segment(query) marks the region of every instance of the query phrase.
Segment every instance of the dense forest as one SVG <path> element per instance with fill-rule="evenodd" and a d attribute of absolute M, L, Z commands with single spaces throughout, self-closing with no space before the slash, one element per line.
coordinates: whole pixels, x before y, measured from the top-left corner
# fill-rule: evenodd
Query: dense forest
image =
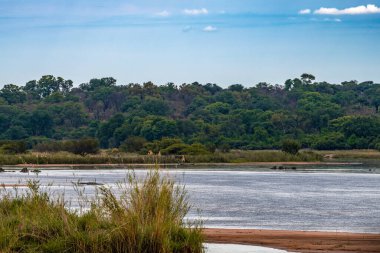
<path fill-rule="evenodd" d="M 324 149 L 355 149 L 380 148 L 380 118 L 378 113 L 380 104 L 380 85 L 369 81 L 364 82 L 348 81 L 337 84 L 316 81 L 312 74 L 304 74 L 299 78 L 286 80 L 285 85 L 273 85 L 263 82 L 249 88 L 238 84 L 223 88 L 215 84 L 185 83 L 178 86 L 173 83 L 158 86 L 150 82 L 140 84 L 116 85 L 116 80 L 112 77 L 93 79 L 74 88 L 73 81 L 50 75 L 43 76 L 38 80 L 29 81 L 23 86 L 6 83 L 0 91 L 0 140 L 23 140 L 30 147 L 48 148 L 48 143 L 90 138 L 98 140 L 101 148 L 119 148 L 126 151 L 138 151 L 154 147 L 161 139 L 177 144 L 172 148 L 193 147 L 210 150 L 245 149 L 278 149 L 283 141 L 289 139 L 297 140 L 303 148 Z"/>

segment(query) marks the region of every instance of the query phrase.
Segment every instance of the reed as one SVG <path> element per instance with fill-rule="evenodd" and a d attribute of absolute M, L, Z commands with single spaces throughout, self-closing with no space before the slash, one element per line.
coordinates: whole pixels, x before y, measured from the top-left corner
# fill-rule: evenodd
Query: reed
<path fill-rule="evenodd" d="M 205 252 L 202 245 L 201 222 L 189 222 L 184 219 L 189 209 L 188 195 L 184 187 L 178 186 L 171 178 L 160 175 L 157 170 L 152 170 L 142 179 L 138 179 L 134 174 L 130 174 L 123 182 L 118 185 L 117 195 L 114 190 L 104 187 L 99 187 L 97 193 L 93 199 L 89 200 L 82 196 L 78 198 L 81 202 L 81 206 L 90 206 L 88 210 L 74 211 L 62 197 L 54 197 L 48 192 L 39 190 L 39 182 L 29 182 L 27 192 L 22 194 L 15 194 L 3 189 L 0 204 L 0 252 L 125 252 L 129 253 L 142 252 L 158 252 L 163 253 L 176 252 L 180 253 Z"/>

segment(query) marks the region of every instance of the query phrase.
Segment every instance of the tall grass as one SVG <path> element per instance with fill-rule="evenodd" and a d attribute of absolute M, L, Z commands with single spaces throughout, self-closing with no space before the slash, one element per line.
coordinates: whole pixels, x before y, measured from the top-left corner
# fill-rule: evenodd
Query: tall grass
<path fill-rule="evenodd" d="M 117 195 L 113 190 L 106 187 L 98 187 L 98 193 L 89 203 L 90 209 L 83 212 L 73 211 L 63 197 L 53 198 L 48 192 L 39 190 L 39 183 L 29 181 L 28 192 L 16 196 L 8 191 L 3 191 L 0 203 L 0 252 L 124 252 L 128 253 L 143 252 L 149 253 L 160 252 L 165 253 L 172 252 L 185 253 L 196 252 L 203 252 L 201 226 L 200 222 L 191 222 L 185 221 L 185 217 L 190 207 L 185 189 L 175 184 L 172 179 L 160 175 L 157 170 L 149 172 L 144 179 L 138 179 L 133 173 L 122 183 L 118 184 Z M 83 202 L 87 198 L 79 198 Z"/>
<path fill-rule="evenodd" d="M 186 157 L 188 162 L 199 163 L 237 163 L 260 162 L 303 162 L 320 161 L 322 160 L 322 156 L 316 153 L 308 151 L 304 151 L 299 153 L 295 155 L 276 150 L 267 150 L 251 151 L 237 150 L 233 150 L 233 151 L 226 153 L 217 152 L 213 154 L 207 155 L 190 156 Z"/>
<path fill-rule="evenodd" d="M 182 156 L 168 155 L 156 156 L 158 155 L 141 155 L 125 153 L 120 153 L 112 154 L 102 153 L 95 155 L 80 156 L 65 152 L 59 152 L 55 153 L 32 153 L 17 155 L 0 155 L 0 164 L 6 165 L 27 164 L 154 164 L 158 163 L 162 164 L 175 163 L 183 163 Z M 289 154 L 281 151 L 271 150 L 250 151 L 234 150 L 228 153 L 216 152 L 212 154 L 202 155 L 185 155 L 185 163 L 231 163 L 254 162 L 274 162 L 305 161 L 318 161 L 322 160 L 322 156 L 313 152 L 301 152 L 295 155 Z"/>
<path fill-rule="evenodd" d="M 365 149 L 361 149 L 363 150 L 330 150 L 316 151 L 319 155 L 324 156 L 326 155 L 330 157 L 328 158 L 341 159 L 346 159 L 348 160 L 353 159 L 351 160 L 360 159 L 372 159 L 376 160 L 380 159 L 380 152 L 377 150 Z"/>

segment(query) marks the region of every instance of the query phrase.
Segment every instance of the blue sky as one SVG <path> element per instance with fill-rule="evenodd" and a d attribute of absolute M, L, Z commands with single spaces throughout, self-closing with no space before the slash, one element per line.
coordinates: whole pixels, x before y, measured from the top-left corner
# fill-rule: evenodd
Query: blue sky
<path fill-rule="evenodd" d="M 0 85 L 11 83 L 22 85 L 45 74 L 51 74 L 73 80 L 76 85 L 95 77 L 113 76 L 121 84 L 150 81 L 160 84 L 171 82 L 178 84 L 195 81 L 216 83 L 225 87 L 234 83 L 250 86 L 262 81 L 281 84 L 288 78 L 295 77 L 305 72 L 314 74 L 321 81 L 337 82 L 354 79 L 359 81 L 372 80 L 380 82 L 380 0 L 365 1 L 351 0 L 216 0 L 201 1 L 181 0 L 136 0 L 132 1 L 110 0 L 0 0 Z"/>

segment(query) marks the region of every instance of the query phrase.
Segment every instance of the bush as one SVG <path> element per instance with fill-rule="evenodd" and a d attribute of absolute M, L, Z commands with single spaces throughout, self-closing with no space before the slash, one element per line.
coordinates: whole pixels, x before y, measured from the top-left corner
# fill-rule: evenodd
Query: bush
<path fill-rule="evenodd" d="M 125 152 L 138 152 L 143 149 L 146 142 L 147 142 L 145 138 L 142 137 L 132 136 L 130 137 L 129 137 L 120 145 L 120 149 Z"/>
<path fill-rule="evenodd" d="M 175 143 L 164 149 L 160 151 L 162 155 L 205 155 L 210 154 L 210 153 L 204 145 L 197 143 L 191 144 L 193 145 L 189 145 L 182 143 Z"/>
<path fill-rule="evenodd" d="M 0 141 L 0 153 L 5 154 L 16 154 L 25 153 L 27 149 L 27 146 L 25 141 Z"/>
<path fill-rule="evenodd" d="M 87 139 L 83 139 L 75 141 L 68 141 L 65 146 L 68 147 L 64 150 L 75 154 L 83 155 L 81 156 L 88 154 L 94 154 L 98 152 L 99 150 L 99 143 L 97 139 L 89 138 L 85 138 Z"/>
<path fill-rule="evenodd" d="M 298 141 L 292 140 L 288 139 L 290 140 L 284 140 L 282 144 L 282 151 L 287 152 L 285 153 L 293 154 L 293 155 L 297 154 L 301 147 L 301 145 Z"/>
<path fill-rule="evenodd" d="M 86 139 L 77 140 L 55 141 L 46 142 L 38 143 L 34 148 L 34 150 L 41 152 L 52 152 L 65 151 L 70 152 L 74 154 L 84 155 L 87 154 L 94 154 L 98 152 L 99 150 L 99 143 L 97 139 L 89 138 L 84 138 Z"/>
<path fill-rule="evenodd" d="M 231 147 L 230 146 L 228 143 L 222 143 L 219 147 L 220 151 L 224 153 L 226 153 L 230 152 Z"/>
<path fill-rule="evenodd" d="M 35 145 L 33 149 L 36 151 L 43 152 L 54 152 L 63 151 L 64 149 L 62 143 L 63 142 L 51 141 L 44 141 L 46 142 L 42 142 Z"/>
<path fill-rule="evenodd" d="M 178 138 L 171 138 L 165 137 L 160 140 L 156 140 L 152 142 L 148 143 L 145 144 L 145 150 L 149 151 L 149 150 L 153 152 L 153 153 L 157 153 L 166 149 L 170 146 L 176 144 L 184 144 L 182 140 Z"/>
<path fill-rule="evenodd" d="M 52 140 L 46 137 L 40 137 L 42 136 L 33 137 L 35 136 L 31 137 L 30 137 L 26 139 L 25 140 L 28 149 L 34 149 L 36 146 L 37 145 L 41 143 L 51 142 Z"/>
<path fill-rule="evenodd" d="M 161 154 L 163 155 L 176 154 L 183 154 L 185 149 L 189 148 L 189 145 L 182 143 L 175 143 L 166 148 L 161 150 Z"/>
<path fill-rule="evenodd" d="M 181 154 L 192 155 L 205 155 L 210 154 L 210 153 L 205 146 L 199 143 L 195 143 L 185 148 L 181 151 Z"/>

